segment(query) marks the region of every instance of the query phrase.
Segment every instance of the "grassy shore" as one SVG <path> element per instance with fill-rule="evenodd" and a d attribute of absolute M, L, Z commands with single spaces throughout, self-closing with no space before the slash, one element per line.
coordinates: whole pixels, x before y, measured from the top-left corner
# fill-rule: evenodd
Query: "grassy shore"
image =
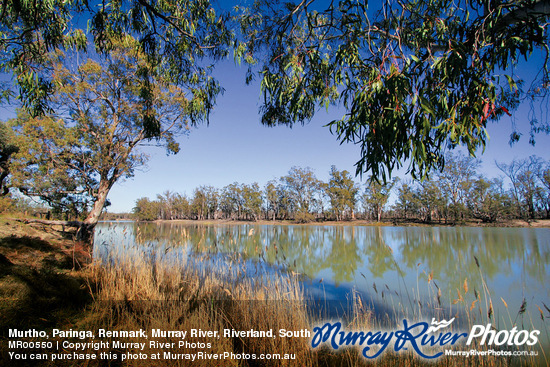
<path fill-rule="evenodd" d="M 242 261 L 237 258 L 228 261 L 225 268 L 204 267 L 184 260 L 171 261 L 168 253 L 149 252 L 148 256 L 134 257 L 118 254 L 108 263 L 91 262 L 85 247 L 70 240 L 71 234 L 39 225 L 28 225 L 2 218 L 0 222 L 0 320 L 1 329 L 0 364 L 8 366 L 37 365 L 35 361 L 11 361 L 7 344 L 9 328 L 45 330 L 49 332 L 54 328 L 65 330 L 184 330 L 199 329 L 223 335 L 224 329 L 266 331 L 283 329 L 295 331 L 312 330 L 319 317 L 308 312 L 300 284 L 296 278 L 286 275 L 263 277 L 248 273 Z M 107 353 L 117 359 L 76 362 L 72 360 L 40 362 L 46 366 L 102 365 L 128 366 L 357 366 L 374 364 L 378 366 L 483 366 L 534 365 L 534 360 L 525 358 L 512 360 L 495 357 L 443 358 L 428 363 L 410 353 L 402 352 L 397 355 L 386 352 L 383 357 L 367 362 L 357 349 L 349 348 L 336 352 L 326 348 L 311 350 L 309 337 L 282 338 L 238 336 L 240 337 L 189 336 L 184 340 L 190 343 L 206 343 L 205 348 L 180 348 L 178 344 L 182 339 L 173 335 L 162 339 L 166 345 L 160 349 L 150 345 L 148 339 L 132 338 L 131 342 L 146 342 L 145 350 L 130 345 L 126 348 L 110 345 L 99 350 L 89 347 L 83 352 L 100 357 L 100 353 Z M 152 354 L 177 353 L 202 351 L 213 354 L 228 352 L 238 355 L 273 353 L 286 354 L 294 358 L 279 360 L 259 360 L 237 359 L 187 361 L 175 359 L 152 360 Z M 381 326 L 376 324 L 372 313 L 357 294 L 353 300 L 353 313 L 346 315 L 348 330 L 378 330 Z M 128 353 L 135 355 L 142 353 L 149 355 L 146 360 L 133 359 L 121 361 L 122 356 Z"/>
<path fill-rule="evenodd" d="M 0 219 L 0 296 L 2 300 L 0 307 L 0 325 L 3 333 L 7 327 L 29 328 L 34 327 L 38 328 L 51 327 L 61 323 L 70 324 L 81 316 L 81 308 L 92 300 L 89 283 L 90 279 L 86 265 L 91 261 L 86 247 L 71 240 L 71 233 L 66 233 L 41 225 L 26 225 L 12 220 Z"/>

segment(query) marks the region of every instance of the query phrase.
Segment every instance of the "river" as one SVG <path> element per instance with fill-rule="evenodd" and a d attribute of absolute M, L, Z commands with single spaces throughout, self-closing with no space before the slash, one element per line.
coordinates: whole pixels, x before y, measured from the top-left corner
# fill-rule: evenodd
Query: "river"
<path fill-rule="evenodd" d="M 360 295 L 381 321 L 403 317 L 428 320 L 435 315 L 447 317 L 460 314 L 468 314 L 470 324 L 491 322 L 497 329 L 516 327 L 541 329 L 542 336 L 548 344 L 548 323 L 550 300 L 550 228 L 414 227 L 226 224 L 208 224 L 167 222 L 159 223 L 108 222 L 98 224 L 95 237 L 94 256 L 106 259 L 113 253 L 133 253 L 140 257 L 144 251 L 171 252 L 173 257 L 200 258 L 204 266 L 218 266 L 229 256 L 237 256 L 246 263 L 252 276 L 260 269 L 264 272 L 274 271 L 299 275 L 308 298 L 325 309 L 317 312 L 333 317 L 340 310 L 345 311 L 353 292 Z"/>

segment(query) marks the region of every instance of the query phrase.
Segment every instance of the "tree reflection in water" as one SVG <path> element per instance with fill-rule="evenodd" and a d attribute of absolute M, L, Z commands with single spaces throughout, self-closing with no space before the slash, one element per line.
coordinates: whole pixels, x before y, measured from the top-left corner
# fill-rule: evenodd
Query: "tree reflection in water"
<path fill-rule="evenodd" d="M 516 313 L 524 299 L 533 312 L 538 312 L 537 307 L 550 304 L 549 272 L 550 252 L 550 228 L 411 227 L 279 225 L 168 223 L 137 223 L 129 222 L 116 225 L 104 223 L 97 228 L 95 256 L 106 256 L 106 244 L 115 243 L 132 249 L 152 245 L 176 252 L 183 256 L 194 255 L 225 256 L 236 255 L 250 264 L 261 263 L 303 275 L 306 287 L 322 287 L 320 294 L 345 301 L 348 292 L 355 289 L 383 314 L 401 308 L 413 308 L 429 304 L 433 307 L 452 307 L 453 303 L 474 304 L 480 295 L 491 296 L 494 313 Z M 441 292 L 438 302 L 434 301 L 440 288 Z"/>

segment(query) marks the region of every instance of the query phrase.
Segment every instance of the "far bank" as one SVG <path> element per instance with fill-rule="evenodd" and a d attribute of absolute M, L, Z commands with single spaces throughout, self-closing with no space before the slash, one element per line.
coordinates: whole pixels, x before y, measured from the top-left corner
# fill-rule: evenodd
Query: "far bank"
<path fill-rule="evenodd" d="M 111 215 L 108 213 L 102 217 L 102 221 L 129 221 L 159 223 L 170 223 L 225 224 L 284 225 L 300 225 L 305 226 L 312 225 L 341 226 L 417 226 L 422 227 L 439 226 L 458 227 L 462 226 L 469 227 L 501 227 L 550 228 L 550 219 L 541 219 L 531 220 L 515 219 L 499 221 L 490 223 L 474 220 L 470 220 L 453 223 L 442 221 L 423 222 L 418 220 L 394 219 L 381 220 L 380 222 L 368 220 L 354 220 L 338 221 L 324 220 L 307 222 L 305 223 L 292 220 L 255 220 L 209 219 L 159 219 L 151 221 L 141 221 L 137 220 L 131 216 L 121 215 Z"/>

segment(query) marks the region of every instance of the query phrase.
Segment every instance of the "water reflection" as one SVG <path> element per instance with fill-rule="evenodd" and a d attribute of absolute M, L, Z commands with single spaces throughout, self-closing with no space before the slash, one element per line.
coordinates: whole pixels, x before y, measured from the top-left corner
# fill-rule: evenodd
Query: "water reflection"
<path fill-rule="evenodd" d="M 106 223 L 99 225 L 96 237 L 95 255 L 104 257 L 113 246 L 126 251 L 152 244 L 167 251 L 174 250 L 181 256 L 196 255 L 226 255 L 237 254 L 250 264 L 262 263 L 304 275 L 308 280 L 303 281 L 314 297 L 342 300 L 352 288 L 361 293 L 377 310 L 387 314 L 396 309 L 431 307 L 452 308 L 454 303 L 469 304 L 487 317 L 487 304 L 483 310 L 477 301 L 483 295 L 492 299 L 492 313 L 501 315 L 512 314 L 508 319 L 513 320 L 523 301 L 527 301 L 528 311 L 520 316 L 540 320 L 539 308 L 544 311 L 544 305 L 550 305 L 549 269 L 550 253 L 550 229 L 541 228 L 401 227 L 308 226 L 257 225 L 234 225 L 224 224 L 208 225 L 173 223 L 135 223 L 129 222 L 115 225 Z"/>

